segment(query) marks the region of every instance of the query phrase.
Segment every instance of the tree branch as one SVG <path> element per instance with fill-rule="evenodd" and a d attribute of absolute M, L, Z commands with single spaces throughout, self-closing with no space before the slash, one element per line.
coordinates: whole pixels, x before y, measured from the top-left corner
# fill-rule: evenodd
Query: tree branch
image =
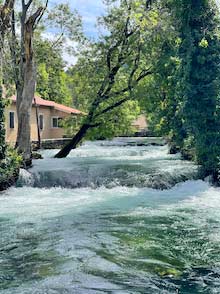
<path fill-rule="evenodd" d="M 41 20 L 44 14 L 47 9 L 49 0 L 46 0 L 45 6 L 44 7 L 41 12 L 41 14 L 38 19 L 35 25 L 34 24 L 34 28 L 35 30 Z"/>
<path fill-rule="evenodd" d="M 107 107 L 99 113 L 94 116 L 94 118 L 96 118 L 108 112 L 121 105 L 127 101 L 129 100 L 127 96 L 126 98 L 121 99 L 123 100 L 118 101 L 112 105 Z"/>
<path fill-rule="evenodd" d="M 52 43 L 51 48 L 53 48 L 58 44 L 59 44 L 60 41 L 64 35 L 64 32 L 62 32 L 58 38 Z"/>
<path fill-rule="evenodd" d="M 22 0 L 22 8 L 23 10 L 26 6 L 25 0 Z"/>
<path fill-rule="evenodd" d="M 25 25 L 29 27 L 30 25 L 32 29 L 33 29 L 37 20 L 41 15 L 44 8 L 43 7 L 39 7 L 34 14 L 31 15 L 26 22 Z"/>
<path fill-rule="evenodd" d="M 137 49 L 137 53 L 136 57 L 134 61 L 134 65 L 133 69 L 130 74 L 128 81 L 128 87 L 131 92 L 132 86 L 132 81 L 135 74 L 138 68 L 140 60 L 141 48 L 140 40 L 139 38 L 139 43 Z"/>
<path fill-rule="evenodd" d="M 133 89 L 137 84 L 137 83 L 145 77 L 149 75 L 154 74 L 152 73 L 154 72 L 149 69 L 145 71 L 142 71 L 140 75 L 138 77 L 133 83 L 133 85 L 128 86 L 118 91 L 114 92 L 112 92 L 111 97 L 115 97 L 123 94 Z"/>
<path fill-rule="evenodd" d="M 136 84 L 144 78 L 149 75 L 155 73 L 151 70 L 146 70 L 142 71 L 138 78 L 137 78 L 135 82 Z"/>
<path fill-rule="evenodd" d="M 28 10 L 33 1 L 34 0 L 29 0 L 27 4 L 24 6 L 26 6 L 26 10 Z"/>
<path fill-rule="evenodd" d="M 106 57 L 107 66 L 110 74 L 111 68 L 111 63 L 112 53 L 117 49 L 121 42 L 121 38 L 120 41 L 119 39 L 117 43 L 116 41 L 116 44 L 109 49 L 107 55 L 107 59 Z"/>
<path fill-rule="evenodd" d="M 119 95 L 125 94 L 125 93 L 134 89 L 134 88 L 137 84 L 139 82 L 144 78 L 149 75 L 154 73 L 152 71 L 148 70 L 149 71 L 142 72 L 139 76 L 135 81 L 133 85 L 131 87 L 131 85 L 117 92 L 113 93 L 112 93 L 111 97 L 115 97 Z M 99 113 L 98 113 L 93 117 L 96 118 L 110 111 L 124 103 L 129 100 L 130 96 L 128 96 L 116 102 L 112 105 L 107 107 Z"/>
<path fill-rule="evenodd" d="M 115 81 L 115 77 L 117 74 L 123 63 L 123 62 L 126 58 L 128 50 L 128 41 L 130 37 L 131 37 L 133 33 L 128 33 L 128 28 L 130 20 L 130 15 L 129 15 L 126 20 L 125 27 L 124 25 L 123 33 L 120 39 L 116 45 L 118 45 L 115 49 L 121 44 L 121 48 L 119 53 L 118 56 L 116 65 L 112 68 L 111 67 L 111 58 L 112 54 L 110 51 L 110 54 L 108 58 L 107 59 L 107 64 L 109 70 L 110 68 L 108 75 L 108 87 L 104 90 L 103 91 L 101 98 L 107 98 L 109 93 L 110 92 Z M 130 13 L 130 8 L 129 11 Z"/>
<path fill-rule="evenodd" d="M 4 35 L 6 30 L 11 26 L 10 19 L 11 15 L 14 5 L 15 0 L 6 0 L 4 4 L 5 5 L 0 6 L 0 32 L 3 36 Z"/>

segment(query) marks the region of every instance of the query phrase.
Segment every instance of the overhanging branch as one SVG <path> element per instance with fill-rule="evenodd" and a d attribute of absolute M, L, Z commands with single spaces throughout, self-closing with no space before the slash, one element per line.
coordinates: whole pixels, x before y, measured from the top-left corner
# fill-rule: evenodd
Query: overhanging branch
<path fill-rule="evenodd" d="M 37 22 L 36 20 L 36 22 L 34 26 L 34 28 L 35 30 L 41 20 L 44 14 L 47 9 L 49 0 L 46 0 L 46 1 L 45 5 L 41 11 L 40 17 L 39 15 Z"/>
<path fill-rule="evenodd" d="M 135 86 L 144 78 L 149 75 L 153 74 L 153 72 L 149 70 L 148 71 L 142 72 L 138 78 L 136 79 L 135 83 L 131 86 L 129 86 L 117 92 L 113 93 L 112 93 L 111 97 L 115 97 L 126 93 L 134 89 Z M 121 105 L 127 101 L 129 100 L 130 96 L 128 96 L 124 98 L 107 107 L 103 110 L 95 115 L 94 118 L 96 118 L 108 112 Z"/>
<path fill-rule="evenodd" d="M 121 105 L 127 101 L 128 101 L 128 97 L 127 97 L 123 99 L 119 101 L 118 101 L 112 105 L 110 106 L 109 106 L 100 112 L 101 113 L 96 114 L 94 118 L 96 118 L 108 112 Z"/>
<path fill-rule="evenodd" d="M 153 71 L 150 69 L 149 69 L 145 71 L 142 71 L 140 75 L 138 77 L 133 83 L 132 85 L 128 85 L 128 86 L 118 91 L 114 92 L 111 93 L 111 97 L 114 97 L 124 94 L 130 90 L 132 90 L 137 84 L 137 83 L 147 76 L 153 74 Z"/>

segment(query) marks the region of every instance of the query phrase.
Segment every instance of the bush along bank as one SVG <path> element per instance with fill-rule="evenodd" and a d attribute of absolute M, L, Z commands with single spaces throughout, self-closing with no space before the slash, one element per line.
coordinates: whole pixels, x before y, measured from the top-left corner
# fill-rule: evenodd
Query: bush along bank
<path fill-rule="evenodd" d="M 167 138 L 169 149 L 169 153 L 171 154 L 175 154 L 180 153 L 181 155 L 182 160 L 185 160 L 193 162 L 198 166 L 198 170 L 197 175 L 195 179 L 199 179 L 204 180 L 208 182 L 212 185 L 218 187 L 220 186 L 220 177 L 219 170 L 216 176 L 211 173 L 207 173 L 207 171 L 205 170 L 203 165 L 199 160 L 196 153 L 196 149 L 193 140 L 192 136 L 191 138 L 184 139 L 183 145 L 181 147 L 174 144 L 168 139 Z"/>
<path fill-rule="evenodd" d="M 0 191 L 3 191 L 15 184 L 19 176 L 19 172 L 20 166 L 22 162 L 22 157 L 19 155 L 18 155 L 16 151 L 9 148 L 8 148 L 6 156 L 6 158 L 0 161 Z"/>

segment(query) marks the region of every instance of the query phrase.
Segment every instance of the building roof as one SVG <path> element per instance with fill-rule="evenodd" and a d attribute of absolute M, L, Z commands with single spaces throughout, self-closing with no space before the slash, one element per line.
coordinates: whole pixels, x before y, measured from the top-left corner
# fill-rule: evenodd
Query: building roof
<path fill-rule="evenodd" d="M 36 104 L 37 106 L 41 106 L 50 107 L 55 109 L 59 111 L 71 114 L 76 114 L 80 115 L 81 114 L 86 114 L 78 110 L 71 107 L 66 106 L 61 104 L 59 104 L 53 101 L 42 99 L 41 97 L 37 96 L 35 96 Z M 16 97 L 15 95 L 11 97 L 11 100 L 16 103 Z M 35 103 L 34 99 L 32 103 L 35 104 Z"/>

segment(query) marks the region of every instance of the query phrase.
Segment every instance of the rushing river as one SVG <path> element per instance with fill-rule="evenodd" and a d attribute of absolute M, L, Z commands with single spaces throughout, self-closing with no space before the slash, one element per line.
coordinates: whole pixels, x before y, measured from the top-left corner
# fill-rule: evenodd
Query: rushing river
<path fill-rule="evenodd" d="M 0 195 L 0 294 L 125 294 L 220 293 L 220 190 L 200 180 L 196 180 L 196 167 L 189 162 L 181 161 L 178 155 L 167 155 L 167 146 L 146 146 L 140 142 L 136 145 L 124 139 L 118 139 L 111 142 L 88 143 L 71 153 L 68 159 L 52 159 L 55 150 L 41 152 L 46 159 L 34 161 L 34 167 L 28 172 L 23 171 L 17 188 L 12 188 Z M 190 178 L 190 180 L 172 187 L 177 180 Z M 151 188 L 156 186 L 171 188 L 166 190 L 158 190 Z"/>

